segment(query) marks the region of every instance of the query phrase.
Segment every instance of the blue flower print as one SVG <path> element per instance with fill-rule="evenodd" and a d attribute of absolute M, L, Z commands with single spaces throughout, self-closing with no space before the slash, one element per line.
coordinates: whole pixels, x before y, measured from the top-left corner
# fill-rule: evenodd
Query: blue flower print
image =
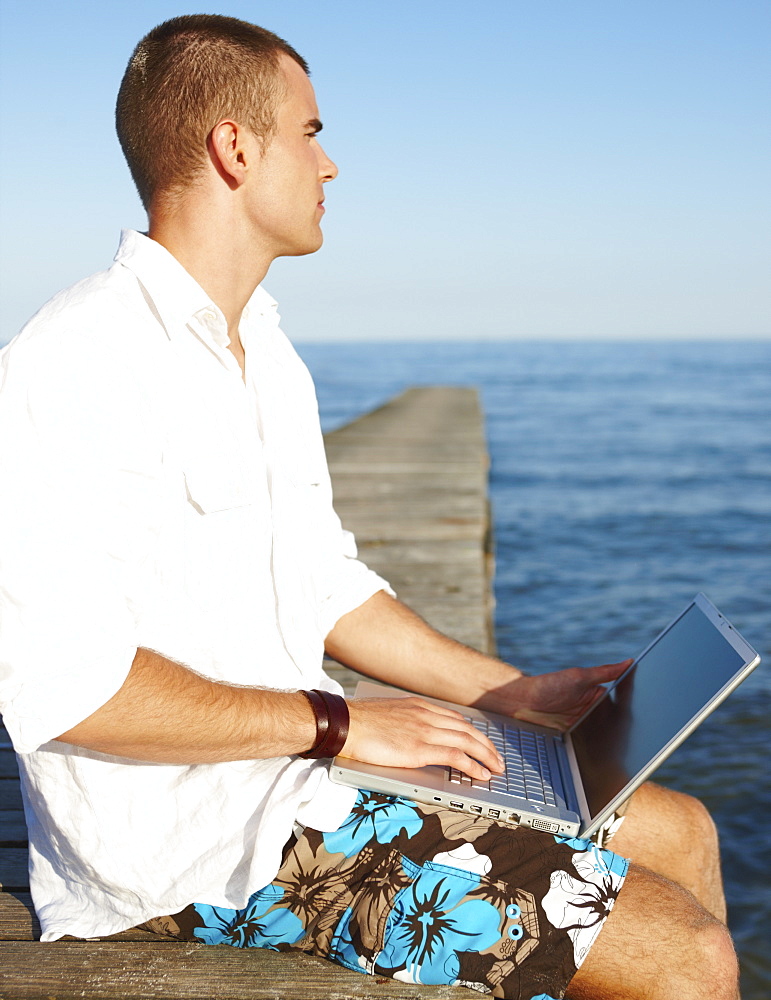
<path fill-rule="evenodd" d="M 284 896 L 284 890 L 277 886 L 269 886 L 253 894 L 245 908 L 237 910 L 200 904 L 195 904 L 196 911 L 205 922 L 205 926 L 195 928 L 194 934 L 197 939 L 207 944 L 227 944 L 237 947 L 261 947 L 276 950 L 279 943 L 293 944 L 304 935 L 305 929 L 301 920 L 289 910 L 280 907 L 268 912 Z"/>
<path fill-rule="evenodd" d="M 385 931 L 385 944 L 375 963 L 376 971 L 402 979 L 427 984 L 453 983 L 457 978 L 460 966 L 457 952 L 464 951 L 482 951 L 500 939 L 501 916 L 497 908 L 483 900 L 462 900 L 481 880 L 470 873 L 451 872 L 445 868 L 432 868 L 430 864 L 420 870 L 405 859 L 405 867 L 416 869 L 417 876 L 412 884 L 397 895 Z"/>
<path fill-rule="evenodd" d="M 380 843 L 388 843 L 394 839 L 403 831 L 410 837 L 414 836 L 424 824 L 418 813 L 418 805 L 406 799 L 386 797 L 360 790 L 355 804 L 347 819 L 337 831 L 324 834 L 324 846 L 329 853 L 342 853 L 348 858 L 360 851 L 373 837 Z"/>

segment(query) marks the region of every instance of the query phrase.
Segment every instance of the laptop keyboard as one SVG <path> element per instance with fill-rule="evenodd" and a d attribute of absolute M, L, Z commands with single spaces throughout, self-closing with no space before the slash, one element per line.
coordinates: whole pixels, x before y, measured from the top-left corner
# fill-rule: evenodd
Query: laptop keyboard
<path fill-rule="evenodd" d="M 488 737 L 505 761 L 506 770 L 504 775 L 493 774 L 489 781 L 474 779 L 454 768 L 450 769 L 450 781 L 462 787 L 482 789 L 512 794 L 538 804 L 556 806 L 553 775 L 549 764 L 546 741 L 544 735 L 506 725 L 500 726 L 486 719 L 467 718 L 477 729 Z"/>

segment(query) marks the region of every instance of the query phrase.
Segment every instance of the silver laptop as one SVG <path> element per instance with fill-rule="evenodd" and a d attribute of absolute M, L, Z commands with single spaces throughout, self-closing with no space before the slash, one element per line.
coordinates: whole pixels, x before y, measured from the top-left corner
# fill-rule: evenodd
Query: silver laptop
<path fill-rule="evenodd" d="M 565 733 L 491 713 L 438 701 L 459 711 L 490 738 L 507 762 L 506 774 L 484 783 L 445 767 L 395 768 L 367 764 L 338 756 L 331 765 L 331 779 L 347 785 L 402 796 L 556 834 L 586 837 L 594 833 L 613 813 L 760 662 L 760 657 L 703 594 L 698 594 L 685 610 L 653 641 L 595 705 Z M 355 697 L 394 697 L 408 693 L 369 682 L 360 682 Z"/>

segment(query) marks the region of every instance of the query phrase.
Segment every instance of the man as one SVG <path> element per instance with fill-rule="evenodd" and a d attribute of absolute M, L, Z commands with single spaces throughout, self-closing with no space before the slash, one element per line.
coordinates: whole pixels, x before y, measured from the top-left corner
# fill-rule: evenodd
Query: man
<path fill-rule="evenodd" d="M 3 607 L 0 706 L 19 755 L 30 840 L 31 886 L 45 938 L 107 935 L 138 923 L 194 940 L 308 949 L 360 970 L 423 982 L 459 982 L 503 996 L 678 998 L 736 996 L 736 966 L 727 932 L 714 831 L 698 803 L 648 786 L 634 797 L 610 850 L 385 797 L 356 793 L 328 781 L 325 759 L 338 750 L 355 759 L 394 765 L 442 764 L 483 779 L 502 765 L 496 750 L 461 717 L 416 698 L 346 702 L 321 667 L 322 650 L 364 674 L 421 693 L 562 725 L 577 716 L 626 663 L 531 678 L 439 635 L 393 598 L 386 583 L 357 561 L 334 513 L 310 377 L 279 330 L 275 304 L 259 286 L 274 258 L 318 250 L 325 186 L 338 172 L 317 141 L 321 122 L 304 60 L 276 35 L 234 19 L 203 15 L 175 19 L 155 29 L 137 46 L 120 89 L 117 118 L 119 137 L 149 217 L 149 234 L 125 233 L 113 267 L 54 297 L 3 353 L 1 557 Z"/>

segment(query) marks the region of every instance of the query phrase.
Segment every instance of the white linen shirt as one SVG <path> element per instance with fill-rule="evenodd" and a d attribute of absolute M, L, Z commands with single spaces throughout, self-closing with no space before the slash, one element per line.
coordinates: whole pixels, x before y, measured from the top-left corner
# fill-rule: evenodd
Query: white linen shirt
<path fill-rule="evenodd" d="M 280 329 L 276 303 L 258 287 L 243 314 L 240 333 L 246 356 L 245 378 L 229 349 L 225 316 L 166 249 L 139 233 L 125 232 L 112 267 L 53 297 L 0 356 L 0 710 L 17 751 L 29 834 L 31 890 L 45 939 L 107 935 L 198 901 L 238 909 L 274 876 L 294 823 L 334 830 L 353 805 L 354 791 L 332 783 L 323 764 L 291 757 L 185 766 L 150 764 L 89 752 L 54 740 L 100 707 L 122 686 L 138 647 L 149 648 L 216 680 L 278 689 L 341 688 L 322 671 L 323 641 L 337 620 L 388 585 L 354 558 L 356 549 L 336 518 L 311 377 Z"/>

